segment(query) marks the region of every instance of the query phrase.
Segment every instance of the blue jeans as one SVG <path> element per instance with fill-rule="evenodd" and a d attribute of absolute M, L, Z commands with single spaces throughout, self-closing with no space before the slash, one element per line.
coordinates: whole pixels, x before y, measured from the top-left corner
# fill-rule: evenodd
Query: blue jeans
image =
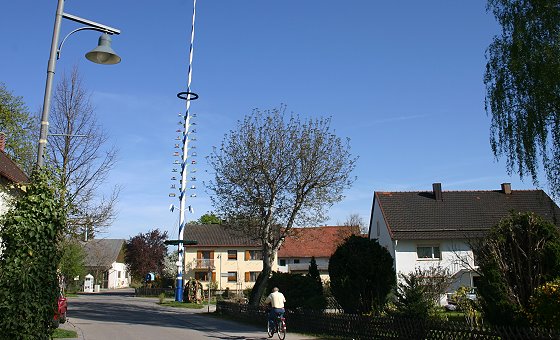
<path fill-rule="evenodd" d="M 278 316 L 282 317 L 285 312 L 285 309 L 283 308 L 271 308 L 271 309 L 269 313 L 269 322 L 271 325 L 272 326 L 277 316 Z"/>

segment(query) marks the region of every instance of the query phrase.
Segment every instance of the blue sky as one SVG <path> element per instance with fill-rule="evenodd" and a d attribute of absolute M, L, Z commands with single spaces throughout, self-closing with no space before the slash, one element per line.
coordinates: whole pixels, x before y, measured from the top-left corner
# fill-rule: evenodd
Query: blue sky
<path fill-rule="evenodd" d="M 274 108 L 283 103 L 292 111 L 307 117 L 331 116 L 333 126 L 339 136 L 351 138 L 352 153 L 360 157 L 354 174 L 358 178 L 342 202 L 331 208 L 329 224 L 343 222 L 351 214 L 358 214 L 368 223 L 374 191 L 405 191 L 430 190 L 432 182 L 441 182 L 444 190 L 497 190 L 501 182 L 511 182 L 513 189 L 533 189 L 532 181 L 506 175 L 505 160 L 495 161 L 489 146 L 489 119 L 484 110 L 484 86 L 485 50 L 499 29 L 493 17 L 485 11 L 486 2 L 481 0 L 455 1 L 290 0 L 278 1 L 246 0 L 232 1 L 198 0 L 192 88 L 201 98 L 192 103 L 192 112 L 197 114 L 198 182 L 197 197 L 189 202 L 196 211 L 186 219 L 195 219 L 212 208 L 203 182 L 209 180 L 211 170 L 204 158 L 251 108 Z M 82 57 L 95 46 L 99 33 L 91 31 L 80 32 L 70 37 L 57 64 L 56 80 L 77 65 L 94 104 L 98 118 L 120 151 L 119 161 L 106 186 L 122 185 L 118 218 L 103 237 L 125 238 L 157 228 L 176 234 L 179 214 L 168 212 L 169 205 L 179 201 L 169 197 L 178 113 L 185 111 L 184 103 L 174 96 L 186 89 L 192 1 L 88 1 L 66 0 L 66 12 L 121 29 L 123 34 L 113 37 L 113 48 L 122 56 L 122 62 L 114 66 L 99 66 Z M 3 4 L 0 30 L 4 33 L 0 61 L 0 81 L 23 99 L 34 113 L 41 110 L 56 1 L 17 0 Z M 78 27 L 76 23 L 64 19 L 62 26 L 63 35 Z"/>

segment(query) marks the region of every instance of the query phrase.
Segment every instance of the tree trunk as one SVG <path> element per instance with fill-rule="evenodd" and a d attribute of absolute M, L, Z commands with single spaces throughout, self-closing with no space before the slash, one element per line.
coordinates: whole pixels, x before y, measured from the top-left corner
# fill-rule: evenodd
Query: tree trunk
<path fill-rule="evenodd" d="M 252 306 L 259 306 L 262 297 L 265 292 L 267 284 L 272 272 L 272 264 L 275 258 L 274 256 L 267 255 L 263 249 L 263 269 L 261 273 L 258 277 L 252 290 L 249 299 L 249 304 Z"/>

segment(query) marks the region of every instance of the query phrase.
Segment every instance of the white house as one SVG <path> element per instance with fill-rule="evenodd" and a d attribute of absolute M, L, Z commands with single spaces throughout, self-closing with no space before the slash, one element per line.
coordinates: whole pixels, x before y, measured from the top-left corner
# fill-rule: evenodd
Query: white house
<path fill-rule="evenodd" d="M 560 208 L 541 190 L 512 190 L 509 183 L 502 184 L 501 190 L 489 191 L 441 191 L 441 183 L 434 183 L 432 192 L 375 192 L 369 228 L 369 238 L 378 240 L 381 245 L 387 248 L 394 260 L 394 267 L 397 273 L 410 273 L 416 268 L 441 267 L 448 268 L 454 276 L 454 281 L 448 292 L 455 291 L 459 286 L 477 287 L 476 263 L 468 241 L 485 235 L 488 230 L 513 211 L 524 212 L 531 211 L 552 222 L 560 227 Z"/>
<path fill-rule="evenodd" d="M 84 250 L 86 253 L 85 265 L 89 274 L 93 275 L 96 284 L 100 284 L 101 288 L 110 289 L 125 288 L 130 286 L 131 278 L 124 262 L 124 253 L 125 239 L 94 239 L 83 243 Z"/>

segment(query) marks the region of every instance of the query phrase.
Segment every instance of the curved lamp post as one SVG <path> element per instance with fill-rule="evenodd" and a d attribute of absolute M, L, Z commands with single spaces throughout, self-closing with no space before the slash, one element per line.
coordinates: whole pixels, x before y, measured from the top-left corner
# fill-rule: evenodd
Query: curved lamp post
<path fill-rule="evenodd" d="M 100 64 L 108 65 L 120 63 L 121 59 L 112 49 L 110 45 L 111 41 L 110 35 L 119 34 L 121 30 L 63 12 L 64 4 L 64 0 L 58 0 L 50 53 L 48 64 L 47 75 L 44 98 L 41 120 L 40 134 L 37 157 L 37 166 L 41 168 L 44 164 L 45 147 L 47 143 L 48 127 L 48 122 L 52 89 L 52 85 L 55 71 L 56 62 L 59 58 L 61 49 L 67 38 L 74 33 L 84 30 L 92 30 L 99 31 L 103 33 L 99 40 L 97 47 L 85 55 L 88 60 Z M 62 18 L 64 18 L 86 25 L 86 26 L 71 31 L 62 41 L 59 46 L 58 43 Z"/>

